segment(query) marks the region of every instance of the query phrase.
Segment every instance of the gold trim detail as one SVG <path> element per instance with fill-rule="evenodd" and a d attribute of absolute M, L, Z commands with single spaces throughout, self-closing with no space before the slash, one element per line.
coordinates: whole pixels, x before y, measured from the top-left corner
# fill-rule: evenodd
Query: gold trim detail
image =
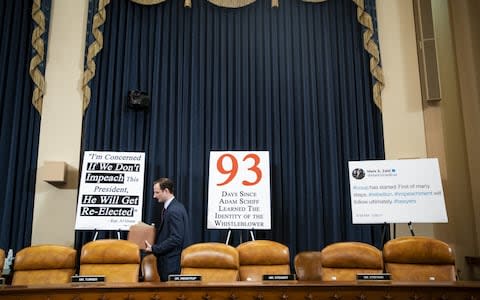
<path fill-rule="evenodd" d="M 167 1 L 165 0 L 131 0 L 132 2 L 143 5 L 153 5 L 161 3 Z"/>
<path fill-rule="evenodd" d="M 90 101 L 91 95 L 91 90 L 88 84 L 93 78 L 95 75 L 96 69 L 96 65 L 94 59 L 103 47 L 103 34 L 98 28 L 105 23 L 106 17 L 106 12 L 105 8 L 110 2 L 110 0 L 99 0 L 97 13 L 94 16 L 93 20 L 92 33 L 95 39 L 88 47 L 86 62 L 86 68 L 84 72 L 83 81 L 83 112 L 87 109 Z"/>
<path fill-rule="evenodd" d="M 41 9 L 41 0 L 34 0 L 32 6 L 32 20 L 36 23 L 32 33 L 31 43 L 36 52 L 32 58 L 30 62 L 29 73 L 31 77 L 34 84 L 34 88 L 32 98 L 32 104 L 40 114 L 42 113 L 43 97 L 45 90 L 45 81 L 44 76 L 38 67 L 44 61 L 45 57 L 45 44 L 42 38 L 43 33 L 45 33 L 45 26 L 46 22 L 44 13 Z"/>
<path fill-rule="evenodd" d="M 211 3 L 221 7 L 232 8 L 238 8 L 246 6 L 256 1 L 257 0 L 207 0 Z"/>
<path fill-rule="evenodd" d="M 372 38 L 374 31 L 372 18 L 365 10 L 364 0 L 352 0 L 357 6 L 357 18 L 358 22 L 366 28 L 365 32 L 363 34 L 363 42 L 365 50 L 370 54 L 370 71 L 372 75 L 376 81 L 373 87 L 373 99 L 375 103 L 380 110 L 382 109 L 382 102 L 381 93 L 383 89 L 384 85 L 384 80 L 383 71 L 380 65 L 380 59 L 379 48 L 377 44 Z"/>

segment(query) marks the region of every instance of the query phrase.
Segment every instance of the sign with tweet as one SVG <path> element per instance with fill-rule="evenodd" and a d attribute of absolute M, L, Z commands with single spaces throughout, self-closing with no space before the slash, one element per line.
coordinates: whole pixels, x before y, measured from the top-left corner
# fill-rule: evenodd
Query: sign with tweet
<path fill-rule="evenodd" d="M 270 200 L 270 176 L 269 151 L 210 151 L 210 157 L 208 203 L 207 229 L 271 229 Z"/>
<path fill-rule="evenodd" d="M 359 161 L 349 161 L 350 191 L 351 195 L 352 217 L 354 224 L 395 223 L 444 223 L 448 222 L 438 161 L 435 157 L 427 159 L 385 160 Z"/>

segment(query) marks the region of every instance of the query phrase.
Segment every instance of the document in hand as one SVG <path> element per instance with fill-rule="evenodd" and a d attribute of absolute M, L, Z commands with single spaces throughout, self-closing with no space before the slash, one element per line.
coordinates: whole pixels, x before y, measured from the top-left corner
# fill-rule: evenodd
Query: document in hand
<path fill-rule="evenodd" d="M 135 243 L 139 246 L 139 248 L 143 250 L 146 248 L 145 241 L 145 240 L 149 242 L 150 244 L 154 244 L 155 242 L 155 235 L 156 231 L 154 226 L 153 225 L 149 225 L 143 222 L 138 223 L 131 226 L 128 233 L 127 240 L 128 240 Z"/>

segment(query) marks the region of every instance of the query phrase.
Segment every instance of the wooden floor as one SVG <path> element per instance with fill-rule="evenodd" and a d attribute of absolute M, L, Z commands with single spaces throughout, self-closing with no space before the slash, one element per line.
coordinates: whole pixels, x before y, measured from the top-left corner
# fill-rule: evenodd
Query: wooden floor
<path fill-rule="evenodd" d="M 480 282 L 421 282 L 413 283 L 391 282 L 380 283 L 372 282 L 365 283 L 355 282 L 335 282 L 331 283 L 319 282 L 291 281 L 287 282 L 259 282 L 251 283 L 247 282 L 225 283 L 179 282 L 155 283 L 119 284 L 97 283 L 74 283 L 62 285 L 42 286 L 8 286 L 0 287 L 0 300 L 14 299 L 77 300 L 104 300 L 109 299 L 138 300 L 142 299 L 155 300 L 185 300 L 189 299 L 208 300 L 288 300 L 292 299 L 311 300 L 398 300 L 427 300 L 431 299 L 446 300 L 452 299 L 465 300 L 480 300 Z"/>

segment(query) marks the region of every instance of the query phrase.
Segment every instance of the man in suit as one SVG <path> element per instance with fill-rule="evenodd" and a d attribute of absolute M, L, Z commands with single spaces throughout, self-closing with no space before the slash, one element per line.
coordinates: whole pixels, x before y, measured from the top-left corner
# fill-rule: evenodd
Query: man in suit
<path fill-rule="evenodd" d="M 175 274 L 180 274 L 180 259 L 182 250 L 190 244 L 190 230 L 188 216 L 184 205 L 177 200 L 174 195 L 174 184 L 172 180 L 168 178 L 160 178 L 153 183 L 153 198 L 164 205 L 161 222 L 156 238 L 156 242 L 152 245 L 145 240 L 146 251 L 152 252 L 157 257 L 157 268 L 160 275 L 161 281 L 168 281 L 168 275 Z"/>

